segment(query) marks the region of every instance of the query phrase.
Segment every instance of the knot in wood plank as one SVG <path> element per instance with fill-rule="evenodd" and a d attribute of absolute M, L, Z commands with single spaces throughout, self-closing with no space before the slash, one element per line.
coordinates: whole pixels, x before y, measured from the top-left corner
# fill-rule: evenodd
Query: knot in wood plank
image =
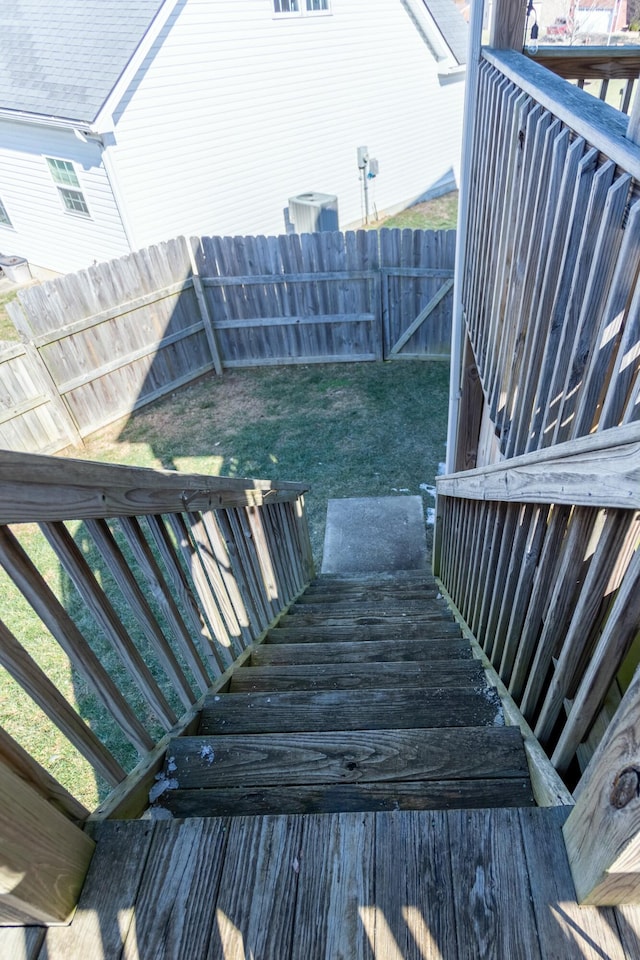
<path fill-rule="evenodd" d="M 640 796 L 640 770 L 634 767 L 627 767 L 618 774 L 614 782 L 610 798 L 610 803 L 617 809 L 623 809 L 634 799 Z"/>

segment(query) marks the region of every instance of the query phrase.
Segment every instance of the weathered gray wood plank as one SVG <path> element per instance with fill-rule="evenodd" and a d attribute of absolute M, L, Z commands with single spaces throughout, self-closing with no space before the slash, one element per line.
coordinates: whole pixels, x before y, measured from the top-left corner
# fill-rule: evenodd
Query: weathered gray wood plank
<path fill-rule="evenodd" d="M 200 729 L 200 735 L 275 732 L 281 733 L 308 730 L 377 730 L 386 728 L 462 726 L 469 727 L 503 722 L 500 700 L 494 688 L 457 687 L 429 689 L 428 696 L 420 689 L 302 691 L 220 694 L 206 700 L 202 711 Z"/>
<path fill-rule="evenodd" d="M 613 909 L 599 909 L 591 907 L 579 907 L 575 901 L 575 892 L 562 835 L 562 826 L 571 808 L 555 807 L 542 810 L 521 810 L 519 813 L 535 915 L 542 956 L 546 960 L 599 960 L 605 955 L 609 960 L 626 960 L 618 937 Z"/>
<path fill-rule="evenodd" d="M 156 824 L 140 889 L 131 915 L 135 922 L 130 924 L 124 948 L 124 957 L 142 957 L 157 960 L 182 960 L 187 957 L 205 957 L 215 917 L 212 906 L 219 888 L 226 844 L 228 821 L 197 819 L 176 824 L 163 822 Z"/>
<path fill-rule="evenodd" d="M 168 791 L 160 798 L 157 805 L 172 812 L 175 817 L 239 816 L 277 814 L 305 814 L 366 811 L 426 810 L 456 808 L 484 808 L 488 807 L 529 806 L 534 804 L 529 777 L 482 779 L 482 778 L 435 781 L 403 781 L 315 784 L 255 787 L 179 789 Z"/>
<path fill-rule="evenodd" d="M 229 826 L 225 860 L 216 901 L 208 904 L 208 912 L 214 921 L 211 936 L 207 960 L 245 960 L 250 956 L 264 960 L 282 960 L 292 956 L 291 945 L 297 889 L 300 875 L 303 822 L 302 818 L 267 817 L 233 820 Z"/>
<path fill-rule="evenodd" d="M 152 823 L 143 823 L 139 821 L 114 821 L 101 824 L 94 833 L 97 846 L 72 924 L 68 927 L 53 927 L 48 930 L 45 942 L 38 960 L 83 960 L 88 957 L 119 958 L 125 942 L 133 924 L 135 937 L 134 906 L 143 875 L 148 866 L 147 858 L 155 827 Z"/>
<path fill-rule="evenodd" d="M 479 727 L 481 728 L 415 729 L 367 731 L 311 732 L 285 735 L 266 733 L 250 738 L 243 736 L 176 738 L 170 752 L 176 768 L 173 774 L 180 789 L 288 784 L 377 782 L 399 780 L 443 780 L 524 777 L 528 772 L 519 729 L 511 727 Z"/>
<path fill-rule="evenodd" d="M 479 661 L 471 660 L 454 660 L 450 661 L 434 661 L 427 663 L 397 662 L 375 663 L 293 665 L 278 667 L 252 667 L 240 668 L 234 672 L 230 688 L 231 693 L 257 691 L 282 691 L 300 689 L 357 689 L 417 686 L 421 687 L 468 686 L 484 683 L 484 672 Z"/>
<path fill-rule="evenodd" d="M 408 812 L 380 815 L 376 819 L 376 891 L 375 916 L 375 956 L 407 960 L 453 960 L 467 955 L 456 950 L 456 924 L 453 892 L 457 878 L 453 875 L 448 846 L 448 824 L 446 815 L 434 811 L 427 822 L 423 816 Z"/>
<path fill-rule="evenodd" d="M 356 960 L 372 960 L 374 955 L 367 938 L 368 930 L 363 920 L 375 898 L 374 859 L 375 822 L 373 815 L 344 813 L 328 817 L 322 816 L 305 818 L 299 854 L 291 866 L 298 878 L 293 940 L 291 956 L 307 957 L 316 960 L 335 960 L 340 957 Z"/>
<path fill-rule="evenodd" d="M 341 599 L 331 601 L 329 607 L 326 601 L 317 602 L 314 598 L 296 602 L 290 609 L 288 615 L 294 617 L 302 616 L 308 618 L 319 615 L 338 619 L 342 614 L 350 618 L 356 617 L 375 617 L 384 616 L 408 618 L 414 615 L 428 618 L 432 616 L 441 614 L 443 605 L 435 602 L 436 593 L 434 589 L 431 594 L 423 599 L 413 600 L 403 598 L 399 600 L 391 596 L 384 599 L 359 601 L 353 598 Z"/>
<path fill-rule="evenodd" d="M 365 622 L 353 622 L 337 621 L 333 618 L 326 618 L 332 621 L 328 624 L 320 619 L 310 624 L 305 624 L 302 619 L 288 620 L 283 616 L 278 627 L 270 631 L 266 642 L 273 643 L 333 641 L 359 642 L 380 639 L 396 639 L 400 640 L 460 637 L 460 629 L 449 613 L 427 620 L 403 622 L 384 618 L 353 618 Z"/>
<path fill-rule="evenodd" d="M 488 811 L 450 811 L 446 814 L 449 830 L 456 923 L 459 956 L 469 960 L 547 960 L 540 951 L 525 860 L 522 851 L 522 839 L 517 810 L 494 810 Z"/>
<path fill-rule="evenodd" d="M 253 665 L 328 663 L 375 662 L 381 661 L 432 660 L 457 658 L 472 659 L 472 654 L 468 641 L 459 639 L 447 639 L 443 640 L 425 639 L 393 640 L 369 640 L 365 643 L 360 641 L 348 642 L 295 642 L 279 644 L 269 643 L 261 645 L 253 651 L 251 660 Z"/>

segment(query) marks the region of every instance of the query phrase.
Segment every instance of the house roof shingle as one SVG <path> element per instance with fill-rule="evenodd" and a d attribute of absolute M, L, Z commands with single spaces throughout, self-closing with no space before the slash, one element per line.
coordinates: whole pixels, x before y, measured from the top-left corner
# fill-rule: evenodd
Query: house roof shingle
<path fill-rule="evenodd" d="M 460 65 L 467 64 L 468 25 L 453 0 L 424 0 L 425 4 L 455 59 Z"/>
<path fill-rule="evenodd" d="M 94 120 L 162 5 L 162 0 L 31 0 L 0 0 L 0 109 L 87 122 Z"/>
<path fill-rule="evenodd" d="M 90 123 L 95 119 L 163 4 L 165 0 L 0 0 L 0 109 L 73 121 Z M 452 0 L 423 0 L 458 63 L 466 63 L 467 25 Z"/>

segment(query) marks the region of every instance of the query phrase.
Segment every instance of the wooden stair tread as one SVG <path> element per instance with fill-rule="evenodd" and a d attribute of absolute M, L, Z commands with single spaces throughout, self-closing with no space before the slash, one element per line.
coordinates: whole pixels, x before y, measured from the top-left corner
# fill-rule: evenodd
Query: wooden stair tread
<path fill-rule="evenodd" d="M 483 685 L 474 687 L 428 688 L 428 696 L 421 688 L 354 690 L 265 692 L 220 694 L 205 700 L 200 719 L 200 734 L 287 732 L 310 730 L 346 730 L 418 727 L 478 726 L 503 723 L 502 704 L 495 689 Z"/>
<path fill-rule="evenodd" d="M 416 575 L 396 580 L 388 578 L 320 578 L 253 650 L 249 661 L 234 671 L 228 689 L 204 700 L 198 735 L 173 739 L 168 751 L 165 778 L 155 802 L 174 816 L 239 816 L 532 805 L 533 801 L 524 746 L 519 728 L 505 726 L 501 701 L 455 620 L 438 595 L 434 578 Z"/>
<path fill-rule="evenodd" d="M 325 621 L 308 624 L 300 619 L 298 623 L 291 620 L 272 629 L 266 637 L 265 643 L 308 642 L 318 642 L 323 640 L 356 642 L 374 639 L 387 639 L 392 640 L 461 638 L 462 634 L 459 625 L 452 619 L 440 618 L 426 619 L 419 622 L 390 622 L 382 618 L 362 618 L 360 622 L 347 624 L 337 621 L 328 625 Z"/>
<path fill-rule="evenodd" d="M 462 659 L 473 659 L 472 651 L 468 641 L 460 639 L 417 639 L 399 640 L 385 639 L 381 640 L 330 642 L 332 641 L 305 642 L 266 643 L 255 648 L 250 661 L 255 665 L 282 664 L 335 663 L 439 660 Z"/>
<path fill-rule="evenodd" d="M 461 638 L 460 626 L 454 621 L 443 619 L 424 620 L 419 622 L 388 622 L 381 618 L 363 618 L 363 622 L 348 624 L 337 622 L 328 626 L 325 621 L 309 624 L 300 620 L 299 625 L 290 620 L 285 625 L 281 625 L 271 630 L 266 639 L 265 643 L 308 642 L 318 642 L 322 640 L 336 641 L 343 640 L 355 642 L 373 639 L 385 639 L 401 641 L 405 639 L 443 639 L 449 637 Z"/>
<path fill-rule="evenodd" d="M 481 685 L 484 681 L 484 671 L 479 660 L 444 660 L 424 662 L 401 661 L 343 664 L 300 664 L 262 667 L 256 666 L 237 669 L 234 673 L 230 686 L 230 692 L 307 689 L 358 689 L 406 686 L 441 687 L 452 685 Z"/>
<path fill-rule="evenodd" d="M 346 589 L 331 588 L 317 589 L 310 588 L 296 601 L 301 604 L 319 604 L 351 600 L 355 603 L 366 602 L 374 602 L 389 599 L 396 601 L 401 601 L 409 600 L 418 601 L 436 599 L 438 595 L 437 587 L 421 585 L 399 589 L 372 588 L 359 586 Z"/>
<path fill-rule="evenodd" d="M 525 777 L 528 769 L 519 728 L 490 726 L 468 728 L 455 727 L 442 730 L 417 728 L 352 731 L 304 732 L 287 734 L 265 733 L 249 738 L 238 735 L 182 737 L 175 740 L 170 750 L 171 775 L 181 789 L 219 788 L 292 784 L 457 780 Z"/>
<path fill-rule="evenodd" d="M 351 612 L 335 611 L 332 605 L 326 612 L 306 613 L 300 611 L 287 613 L 279 620 L 280 625 L 289 627 L 296 626 L 322 625 L 333 626 L 349 626 L 368 625 L 384 623 L 390 626 L 400 626 L 413 623 L 418 624 L 441 620 L 451 623 L 450 616 L 446 615 L 441 618 L 437 612 L 431 611 L 414 611 L 403 614 L 396 612 L 377 610 L 369 606 L 363 609 L 351 607 Z"/>
<path fill-rule="evenodd" d="M 263 787 L 209 788 L 169 790 L 161 798 L 158 805 L 170 811 L 176 817 L 236 816 L 374 811 L 445 809 L 451 808 L 520 807 L 535 805 L 528 776 L 510 778 L 425 781 L 406 781 L 270 786 Z"/>
<path fill-rule="evenodd" d="M 399 600 L 394 597 L 378 600 L 334 600 L 329 603 L 297 600 L 289 609 L 287 616 L 296 617 L 300 616 L 309 617 L 315 616 L 337 618 L 345 616 L 349 619 L 355 617 L 398 617 L 405 620 L 417 615 L 421 617 L 428 615 L 438 617 L 442 612 L 443 604 L 442 600 L 437 600 L 435 596 L 416 600 Z"/>

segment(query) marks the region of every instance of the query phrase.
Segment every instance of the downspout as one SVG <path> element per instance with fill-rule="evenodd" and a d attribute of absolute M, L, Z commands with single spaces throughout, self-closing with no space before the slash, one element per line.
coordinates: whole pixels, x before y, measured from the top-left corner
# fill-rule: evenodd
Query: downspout
<path fill-rule="evenodd" d="M 467 69 L 464 104 L 464 118 L 455 263 L 454 270 L 454 294 L 452 326 L 448 426 L 446 454 L 446 473 L 454 472 L 456 455 L 464 341 L 464 323 L 462 299 L 462 290 L 464 270 L 472 153 L 478 79 L 481 50 L 484 7 L 484 0 L 473 0 L 471 7 Z"/>
<path fill-rule="evenodd" d="M 139 248 L 135 241 L 134 230 L 128 217 L 126 204 L 123 199 L 119 186 L 118 179 L 112 154 L 112 150 L 115 140 L 112 133 L 105 133 L 101 135 L 102 145 L 102 160 L 106 175 L 113 194 L 114 200 L 121 222 L 126 241 L 131 252 Z"/>

